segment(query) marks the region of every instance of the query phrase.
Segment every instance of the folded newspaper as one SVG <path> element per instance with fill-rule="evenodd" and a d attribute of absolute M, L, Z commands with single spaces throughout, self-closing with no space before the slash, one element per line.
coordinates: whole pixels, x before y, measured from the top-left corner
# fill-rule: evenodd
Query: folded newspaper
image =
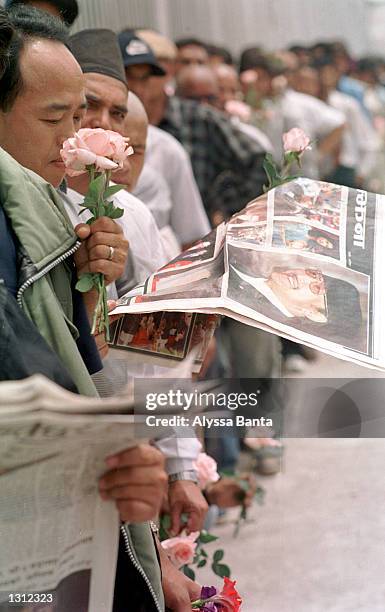
<path fill-rule="evenodd" d="M 213 315 L 226 315 L 242 322 L 356 363 L 381 369 L 385 368 L 385 332 L 383 312 L 385 304 L 385 284 L 381 276 L 385 253 L 385 196 L 301 177 L 272 190 L 251 202 L 226 223 L 221 225 L 120 299 L 114 313 L 126 313 L 114 329 L 113 345 L 120 348 L 139 348 L 150 352 L 161 348 L 165 354 L 179 351 L 182 356 L 213 327 Z"/>
<path fill-rule="evenodd" d="M 134 416 L 128 413 L 132 411 L 132 398 L 114 398 L 107 401 L 77 396 L 65 391 L 38 374 L 24 381 L 0 383 L 0 531 L 1 535 L 0 558 L 0 611 L 54 611 L 105 612 L 112 609 L 119 531 L 119 519 L 114 503 L 102 501 L 97 490 L 98 477 L 106 471 L 105 457 L 139 443 L 134 438 Z"/>

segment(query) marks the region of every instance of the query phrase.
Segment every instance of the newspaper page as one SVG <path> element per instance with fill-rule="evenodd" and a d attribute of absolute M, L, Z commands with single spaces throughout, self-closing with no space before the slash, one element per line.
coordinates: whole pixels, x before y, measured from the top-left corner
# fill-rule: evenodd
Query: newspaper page
<path fill-rule="evenodd" d="M 243 210 L 149 278 L 142 286 L 121 299 L 115 312 L 138 313 L 169 311 L 222 314 L 353 362 L 382 369 L 385 365 L 384 325 L 381 315 L 385 303 L 384 286 L 381 277 L 385 232 L 385 196 L 320 181 L 300 178 L 272 190 L 248 204 Z"/>
<path fill-rule="evenodd" d="M 110 454 L 137 445 L 140 441 L 134 438 L 134 417 L 130 414 L 123 414 L 124 399 L 112 400 L 105 402 L 73 395 L 37 375 L 26 381 L 0 384 L 0 530 L 1 536 L 0 559 L 0 611 L 47 612 L 109 612 L 112 608 L 119 535 L 119 518 L 114 503 L 101 500 L 97 487 L 98 478 L 106 471 L 105 458 Z"/>

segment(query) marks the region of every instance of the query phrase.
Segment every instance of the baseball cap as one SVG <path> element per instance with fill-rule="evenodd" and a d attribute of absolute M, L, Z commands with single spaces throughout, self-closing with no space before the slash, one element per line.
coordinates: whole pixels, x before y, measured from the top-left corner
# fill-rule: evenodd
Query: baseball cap
<path fill-rule="evenodd" d="M 149 45 L 132 31 L 124 31 L 120 33 L 118 38 L 121 52 L 122 53 L 123 61 L 125 67 L 145 64 L 150 65 L 153 76 L 164 76 L 167 74 L 158 63 L 152 50 Z"/>

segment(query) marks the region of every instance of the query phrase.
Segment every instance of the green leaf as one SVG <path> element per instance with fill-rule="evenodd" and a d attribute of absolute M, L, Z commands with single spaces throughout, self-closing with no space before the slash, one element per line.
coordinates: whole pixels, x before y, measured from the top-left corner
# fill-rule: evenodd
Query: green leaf
<path fill-rule="evenodd" d="M 100 196 L 104 189 L 105 183 L 105 179 L 104 174 L 100 174 L 99 176 L 89 183 L 88 193 L 87 194 L 86 199 L 88 198 L 92 199 L 93 203 L 98 201 Z"/>
<path fill-rule="evenodd" d="M 224 555 L 224 550 L 220 549 L 218 550 L 216 550 L 213 557 L 213 563 L 216 564 L 220 562 L 223 559 Z"/>
<path fill-rule="evenodd" d="M 96 221 L 96 217 L 94 216 L 90 217 L 86 222 L 89 226 L 90 225 L 95 221 Z"/>
<path fill-rule="evenodd" d="M 192 580 L 195 580 L 195 573 L 189 566 L 185 565 L 186 566 L 183 566 L 182 570 L 185 575 Z"/>
<path fill-rule="evenodd" d="M 98 210 L 98 217 L 100 217 L 105 216 L 105 212 L 106 212 L 104 205 L 100 204 L 102 205 L 99 205 Z"/>
<path fill-rule="evenodd" d="M 80 292 L 84 293 L 90 291 L 94 286 L 94 278 L 93 274 L 86 273 L 81 275 L 77 283 L 76 284 L 76 289 Z"/>
<path fill-rule="evenodd" d="M 111 197 L 117 193 L 125 187 L 124 185 L 112 185 L 106 189 L 104 193 L 104 197 L 107 199 Z"/>
<path fill-rule="evenodd" d="M 200 568 L 204 567 L 207 563 L 207 560 L 206 559 L 202 559 L 198 564 L 197 567 Z"/>
<path fill-rule="evenodd" d="M 222 578 L 226 577 L 230 578 L 231 575 L 231 571 L 228 565 L 224 564 L 213 564 L 212 567 L 213 572 L 218 576 Z"/>
<path fill-rule="evenodd" d="M 198 541 L 203 544 L 206 544 L 218 540 L 218 537 L 211 534 L 205 531 L 202 531 L 199 537 Z"/>
<path fill-rule="evenodd" d="M 201 556 L 205 558 L 208 558 L 208 553 L 203 549 L 201 549 Z"/>
<path fill-rule="evenodd" d="M 113 213 L 109 215 L 113 219 L 121 218 L 124 214 L 124 209 L 118 208 L 114 208 Z"/>
<path fill-rule="evenodd" d="M 169 530 L 171 526 L 171 519 L 170 515 L 166 514 L 164 514 L 161 519 L 160 522 L 161 526 L 166 530 Z"/>

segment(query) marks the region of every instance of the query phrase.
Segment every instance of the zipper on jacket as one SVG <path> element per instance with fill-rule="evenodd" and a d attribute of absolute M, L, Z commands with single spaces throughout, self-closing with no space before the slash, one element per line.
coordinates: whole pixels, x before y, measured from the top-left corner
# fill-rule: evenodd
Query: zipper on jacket
<path fill-rule="evenodd" d="M 130 545 L 129 538 L 126 531 L 126 527 L 122 524 L 121 529 L 125 543 L 126 551 L 130 560 L 134 567 L 139 573 L 145 582 L 150 592 L 156 606 L 157 612 L 162 612 L 160 605 L 153 587 L 147 576 L 145 572 L 139 563 L 136 559 L 133 553 Z"/>
<path fill-rule="evenodd" d="M 59 257 L 53 261 L 48 264 L 37 273 L 33 275 L 22 284 L 19 289 L 17 293 L 17 299 L 18 305 L 22 307 L 22 297 L 25 290 L 31 286 L 35 282 L 39 280 L 48 273 L 55 267 L 63 262 L 75 253 L 81 246 L 81 242 L 77 241 L 73 247 L 64 253 Z"/>

